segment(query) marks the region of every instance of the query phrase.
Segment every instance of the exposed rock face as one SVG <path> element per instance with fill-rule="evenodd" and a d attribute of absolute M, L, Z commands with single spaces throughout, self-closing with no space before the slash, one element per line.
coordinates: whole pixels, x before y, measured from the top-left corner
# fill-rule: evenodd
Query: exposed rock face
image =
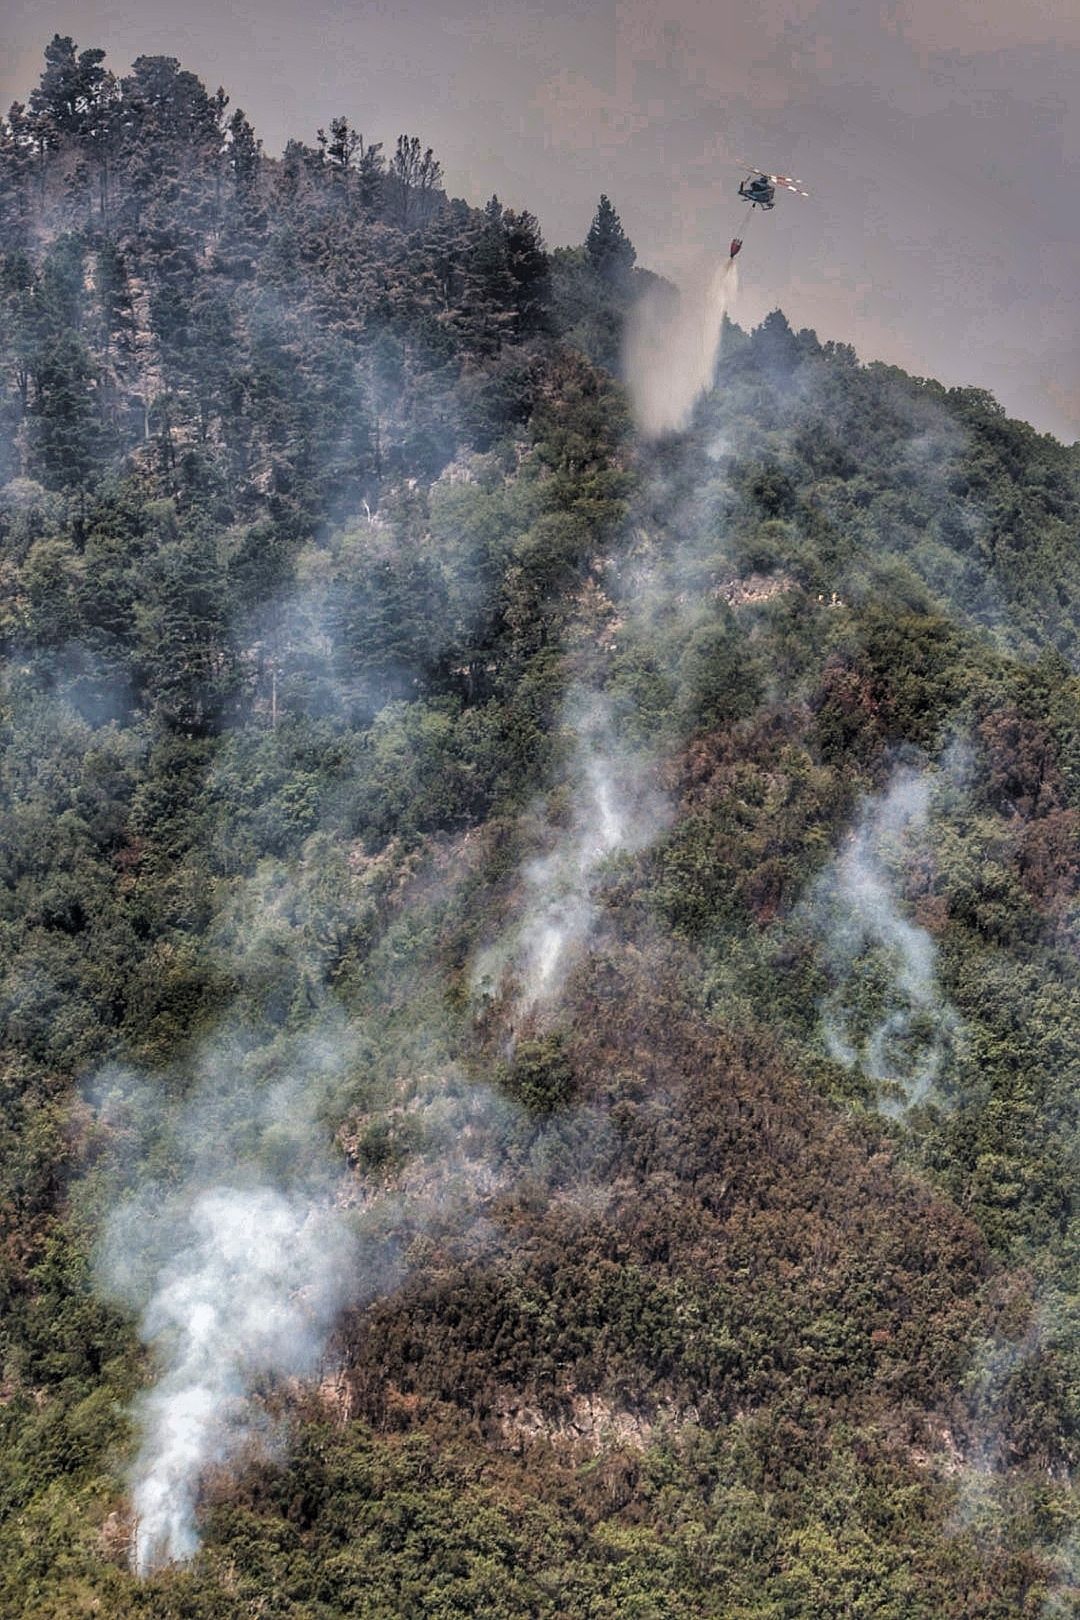
<path fill-rule="evenodd" d="M 499 1427 L 507 1439 L 514 1442 L 544 1440 L 595 1455 L 617 1448 L 645 1451 L 659 1427 L 659 1419 L 650 1419 L 627 1408 L 622 1408 L 599 1395 L 568 1390 L 566 1394 L 568 1405 L 564 1414 L 556 1419 L 546 1415 L 536 1406 L 520 1400 L 510 1391 L 497 1409 Z M 673 1407 L 661 1414 L 666 1423 L 680 1421 Z"/>
<path fill-rule="evenodd" d="M 718 584 L 713 593 L 716 598 L 724 600 L 733 607 L 761 604 L 781 594 L 798 589 L 797 582 L 787 574 L 762 575 L 757 572 L 744 576 L 731 578 Z"/>

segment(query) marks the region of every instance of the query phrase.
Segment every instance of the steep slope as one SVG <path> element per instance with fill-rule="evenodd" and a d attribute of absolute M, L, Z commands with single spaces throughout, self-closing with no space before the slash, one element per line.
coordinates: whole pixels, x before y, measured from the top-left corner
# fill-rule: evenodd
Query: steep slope
<path fill-rule="evenodd" d="M 346 122 L 270 161 L 244 118 L 169 59 L 142 58 L 118 81 L 97 53 L 54 39 L 40 89 L 6 121 L 0 146 L 2 707 L 0 1089 L 0 1609 L 15 1616 L 425 1615 L 1008 1616 L 1071 1613 L 1077 1602 L 1077 1172 L 1080 458 L 975 393 L 904 376 L 771 317 L 752 334 L 726 325 L 718 374 L 684 432 L 642 442 L 614 371 L 624 313 L 647 283 L 605 198 L 585 246 L 548 256 L 531 215 L 447 200 L 434 155 L 403 135 L 390 159 Z"/>

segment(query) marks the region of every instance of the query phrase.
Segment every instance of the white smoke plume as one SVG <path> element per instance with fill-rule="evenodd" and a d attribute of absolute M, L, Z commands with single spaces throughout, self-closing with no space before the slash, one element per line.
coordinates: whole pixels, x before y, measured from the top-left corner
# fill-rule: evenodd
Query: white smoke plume
<path fill-rule="evenodd" d="M 376 1080 L 370 1032 L 331 1010 L 316 989 L 317 1002 L 294 1032 L 253 1027 L 238 1000 L 233 1024 L 219 1031 L 196 1060 L 194 1080 L 178 1102 L 169 1101 L 185 1084 L 179 1072 L 148 1079 L 114 1067 L 99 1073 L 91 1095 L 119 1188 L 96 1256 L 100 1287 L 137 1314 L 140 1337 L 153 1354 L 154 1382 L 134 1403 L 140 1445 L 130 1471 L 134 1570 L 143 1576 L 192 1558 L 200 1546 L 200 1506 L 209 1471 L 242 1461 L 275 1439 L 265 1397 L 287 1381 L 317 1377 L 329 1366 L 332 1334 L 342 1311 L 384 1293 L 401 1281 L 407 1244 L 417 1232 L 448 1226 L 480 1242 L 485 1226 L 484 1205 L 512 1173 L 507 1156 L 517 1109 L 440 1058 L 438 1032 L 426 1026 L 425 1071 Z M 240 952 L 245 940 L 258 958 L 263 935 L 242 909 L 228 921 L 233 960 L 241 974 L 258 971 Z M 363 1139 L 380 1128 L 401 1146 L 390 1169 L 368 1170 Z M 302 912 L 304 896 L 287 882 L 281 900 Z M 294 967 L 310 966 L 310 951 L 296 943 Z M 258 877 L 244 887 L 254 899 L 263 892 Z"/>
<path fill-rule="evenodd" d="M 669 815 L 643 760 L 617 743 L 609 707 L 603 696 L 578 694 L 568 704 L 566 722 L 575 736 L 568 783 L 572 801 L 567 824 L 550 851 L 527 864 L 522 875 L 526 891 L 521 921 L 511 935 L 481 952 L 471 972 L 474 992 L 497 993 L 512 984 L 520 1014 L 556 1000 L 596 925 L 599 913 L 599 890 L 604 864 L 615 853 L 640 851 L 653 841 Z"/>
<path fill-rule="evenodd" d="M 688 279 L 686 287 L 676 296 L 664 282 L 649 289 L 636 304 L 628 323 L 624 356 L 625 372 L 638 425 L 645 436 L 654 437 L 684 428 L 699 397 L 712 386 L 720 348 L 723 318 L 732 307 L 739 287 L 736 261 L 730 260 Z"/>
<path fill-rule="evenodd" d="M 160 1375 L 136 1405 L 142 1441 L 130 1475 L 135 1528 L 133 1563 L 139 1575 L 191 1557 L 198 1546 L 196 1511 L 206 1469 L 234 1458 L 257 1438 L 262 1421 L 251 1391 L 264 1380 L 308 1376 L 317 1369 L 338 1311 L 379 1275 L 373 1255 L 361 1254 L 334 1191 L 340 1169 L 317 1113 L 352 1057 L 352 1044 L 342 1027 L 326 1020 L 299 1040 L 281 1040 L 272 1055 L 231 1034 L 220 1037 L 202 1057 L 200 1081 L 177 1111 L 163 1109 L 159 1090 L 122 1071 L 106 1071 L 97 1082 L 99 1118 L 117 1143 L 137 1141 L 139 1161 L 166 1162 L 173 1168 L 161 1183 L 142 1183 L 119 1200 L 108 1222 L 97 1263 L 106 1291 L 140 1313 L 140 1336 L 153 1349 Z"/>
<path fill-rule="evenodd" d="M 161 1270 L 142 1316 L 141 1335 L 157 1349 L 165 1364 L 161 1378 L 139 1405 L 144 1437 L 133 1469 L 134 1567 L 143 1576 L 165 1563 L 188 1560 L 198 1548 L 195 1508 L 206 1467 L 234 1455 L 254 1431 L 248 1393 L 259 1378 L 309 1376 L 317 1367 L 329 1329 L 342 1302 L 342 1277 L 350 1268 L 349 1239 L 339 1216 L 331 1209 L 288 1197 L 270 1186 L 213 1186 L 197 1194 L 187 1207 L 166 1208 L 154 1217 L 173 1226 L 173 1255 Z"/>
<path fill-rule="evenodd" d="M 890 1086 L 880 1101 L 884 1112 L 898 1112 L 920 1100 L 929 1091 L 958 1035 L 958 1017 L 942 994 L 937 977 L 935 944 L 928 932 L 904 914 L 900 875 L 914 839 L 926 826 L 931 787 L 929 775 L 898 769 L 885 793 L 865 804 L 846 847 L 817 885 L 814 902 L 818 925 L 827 935 L 827 959 L 837 984 L 824 1006 L 826 1040 L 831 1056 L 849 1066 L 859 1063 L 870 1078 Z M 862 1016 L 855 1005 L 876 976 L 879 984 Z"/>

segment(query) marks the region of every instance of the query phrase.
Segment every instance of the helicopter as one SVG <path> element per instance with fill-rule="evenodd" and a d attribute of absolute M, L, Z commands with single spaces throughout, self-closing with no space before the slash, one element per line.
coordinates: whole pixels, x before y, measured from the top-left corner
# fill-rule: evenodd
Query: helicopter
<path fill-rule="evenodd" d="M 802 189 L 802 182 L 790 176 L 770 173 L 752 166 L 740 165 L 749 168 L 746 178 L 739 186 L 738 193 L 749 205 L 743 224 L 743 229 L 756 206 L 765 211 L 771 210 L 775 205 L 777 186 L 804 197 L 808 197 L 809 193 Z M 729 252 L 730 259 L 734 259 L 744 244 L 740 235 L 731 240 Z"/>

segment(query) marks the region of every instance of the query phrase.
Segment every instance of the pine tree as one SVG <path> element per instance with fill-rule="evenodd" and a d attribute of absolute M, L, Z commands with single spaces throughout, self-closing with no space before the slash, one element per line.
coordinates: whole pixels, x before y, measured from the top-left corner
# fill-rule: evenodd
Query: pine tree
<path fill-rule="evenodd" d="M 75 489 L 91 481 L 99 446 L 100 428 L 93 392 L 95 373 L 92 359 L 84 342 L 74 331 L 66 330 L 49 337 L 38 352 L 35 363 L 37 394 L 32 438 L 35 468 L 45 484 L 56 488 Z"/>
<path fill-rule="evenodd" d="M 782 311 L 778 309 L 771 312 L 754 332 L 751 341 L 751 350 L 757 360 L 770 369 L 783 374 L 789 374 L 799 365 L 800 353 L 798 341 Z"/>
<path fill-rule="evenodd" d="M 32 197 L 36 145 L 32 121 L 23 104 L 17 102 L 12 105 L 6 120 L 0 122 L 0 232 L 7 249 L 26 245 L 29 237 L 33 210 Z"/>
<path fill-rule="evenodd" d="M 227 632 L 225 576 L 214 541 L 203 532 L 182 534 L 160 548 L 147 582 L 146 603 L 140 614 L 142 661 L 156 713 L 170 728 L 194 737 L 215 732 L 235 684 L 235 657 Z"/>
<path fill-rule="evenodd" d="M 350 127 L 346 117 L 342 116 L 331 120 L 330 139 L 326 146 L 326 159 L 335 178 L 348 197 L 351 173 L 361 137 L 357 131 Z"/>
<path fill-rule="evenodd" d="M 636 261 L 636 251 L 623 229 L 619 217 L 607 196 L 602 194 L 586 240 L 586 253 L 593 268 L 608 284 L 619 285 L 626 280 Z"/>
<path fill-rule="evenodd" d="M 112 76 L 101 66 L 106 52 L 98 47 L 77 52 L 72 37 L 56 34 L 45 51 L 45 69 L 39 86 L 30 96 L 30 111 L 48 131 L 50 144 L 58 145 L 61 137 L 82 135 L 88 131 L 100 100 Z"/>
<path fill-rule="evenodd" d="M 506 265 L 514 287 L 514 302 L 520 332 L 531 333 L 541 330 L 545 322 L 550 298 L 549 263 L 538 221 L 527 210 L 518 213 L 508 210 L 503 215 L 502 225 L 506 247 Z"/>
<path fill-rule="evenodd" d="M 174 57 L 140 57 L 135 60 L 131 73 L 121 83 L 120 119 L 125 173 L 137 225 L 148 211 L 167 220 L 174 233 L 181 224 L 196 225 L 201 213 L 210 218 L 216 210 L 225 148 L 225 112 L 229 98 L 220 90 L 211 97 L 195 75 L 183 69 Z"/>
<path fill-rule="evenodd" d="M 228 142 L 227 163 L 232 176 L 233 194 L 236 200 L 243 201 L 249 198 L 256 186 L 261 162 L 261 144 L 241 109 L 237 108 L 228 124 Z"/>
<path fill-rule="evenodd" d="M 95 280 L 100 316 L 101 348 L 107 361 L 115 349 L 119 356 L 127 356 L 132 352 L 134 337 L 134 320 L 130 287 L 123 255 L 112 240 L 106 240 L 98 253 Z"/>
<path fill-rule="evenodd" d="M 365 143 L 362 134 L 359 138 L 358 155 L 356 163 L 357 178 L 356 193 L 361 208 L 367 213 L 374 210 L 382 193 L 385 175 L 385 165 L 382 142 Z"/>

